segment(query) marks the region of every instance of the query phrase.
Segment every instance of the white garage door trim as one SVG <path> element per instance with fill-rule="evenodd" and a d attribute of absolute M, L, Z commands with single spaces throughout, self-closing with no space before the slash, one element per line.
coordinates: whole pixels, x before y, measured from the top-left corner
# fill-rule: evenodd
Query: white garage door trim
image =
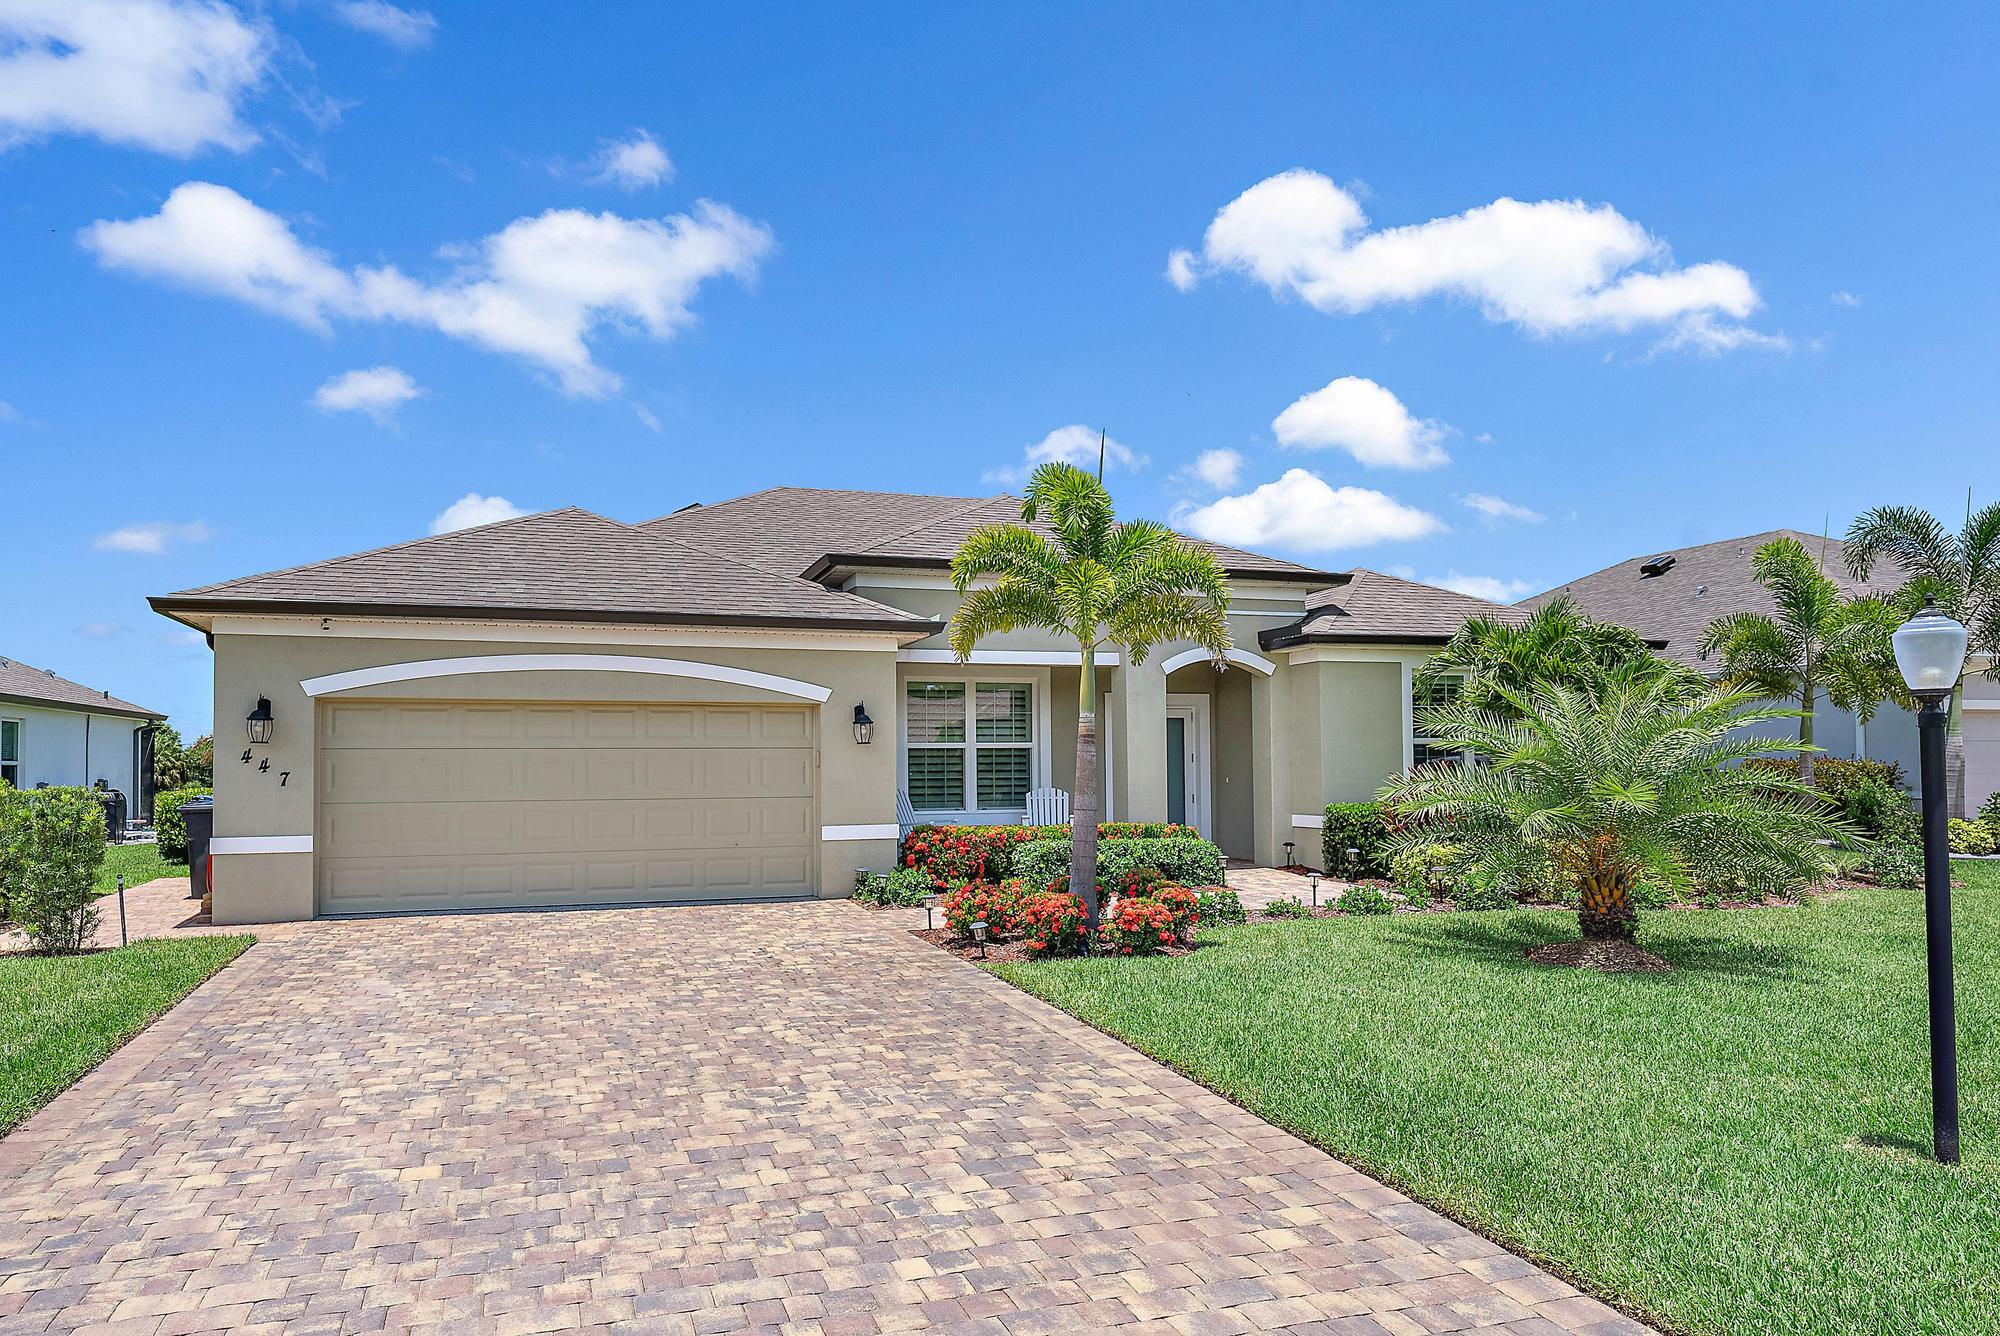
<path fill-rule="evenodd" d="M 717 664 L 639 656 L 592 654 L 515 654 L 436 659 L 375 666 L 302 680 L 299 685 L 308 697 L 318 697 L 364 687 L 447 676 L 530 671 L 615 671 L 716 681 L 766 690 L 822 705 L 832 694 L 831 688 L 771 674 Z"/>

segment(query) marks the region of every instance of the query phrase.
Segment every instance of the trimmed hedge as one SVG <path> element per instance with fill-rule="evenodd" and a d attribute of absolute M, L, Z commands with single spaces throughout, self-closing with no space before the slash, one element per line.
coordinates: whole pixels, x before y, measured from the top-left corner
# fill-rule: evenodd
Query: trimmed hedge
<path fill-rule="evenodd" d="M 1906 790 L 1910 787 L 1902 767 L 1895 763 L 1863 758 L 1847 758 L 1815 756 L 1813 788 L 1833 801 L 1840 804 L 1849 789 L 1871 776 L 1893 789 Z M 1754 757 L 1743 763 L 1748 767 L 1780 773 L 1797 780 L 1801 767 L 1797 757 Z"/>
<path fill-rule="evenodd" d="M 1394 830 L 1394 822 L 1386 805 L 1378 802 L 1329 804 L 1325 809 L 1322 831 L 1322 871 L 1351 879 L 1363 877 L 1386 877 L 1390 874 L 1388 845 Z M 1351 862 L 1346 851 L 1350 848 L 1359 849 L 1358 859 Z"/>
<path fill-rule="evenodd" d="M 1225 861 L 1218 845 L 1190 833 L 1156 838 L 1139 837 L 1104 840 L 1098 845 L 1097 868 L 1099 883 L 1110 885 L 1139 869 L 1152 868 L 1172 882 L 1191 887 L 1221 885 Z M 1047 887 L 1069 872 L 1073 845 L 1069 838 L 1039 839 L 1014 849 L 1014 874 L 1036 887 Z"/>
<path fill-rule="evenodd" d="M 189 852 L 185 820 L 179 812 L 179 807 L 198 797 L 212 796 L 212 790 L 206 787 L 190 786 L 156 793 L 154 803 L 154 827 L 157 845 L 163 858 L 176 862 L 186 862 Z"/>

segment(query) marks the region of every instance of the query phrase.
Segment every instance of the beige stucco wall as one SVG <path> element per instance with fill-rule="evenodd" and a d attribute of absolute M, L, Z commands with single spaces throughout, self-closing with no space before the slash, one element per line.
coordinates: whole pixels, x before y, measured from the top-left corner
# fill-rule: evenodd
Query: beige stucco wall
<path fill-rule="evenodd" d="M 893 641 L 876 650 L 675 646 L 375 638 L 331 633 L 320 635 L 221 634 L 215 640 L 215 711 L 219 735 L 215 780 L 218 838 L 314 836 L 315 706 L 300 684 L 307 679 L 358 668 L 478 655 L 604 653 L 725 665 L 817 684 L 833 691 L 819 713 L 818 826 L 893 826 L 896 819 L 896 667 Z M 359 688 L 346 694 L 404 699 L 575 700 L 614 702 L 699 702 L 798 703 L 794 697 L 749 686 L 682 677 L 611 671 L 534 671 L 446 676 Z M 311 854 L 218 853 L 215 872 L 217 918 L 223 922 L 277 921 L 310 917 L 314 910 Z M 857 867 L 885 870 L 894 862 L 894 838 L 821 841 L 819 895 L 846 895 Z M 248 714 L 260 694 L 270 698 L 276 725 L 271 744 L 249 748 L 229 724 Z M 877 723 L 874 743 L 862 747 L 852 739 L 851 720 L 854 704 L 865 701 Z"/>

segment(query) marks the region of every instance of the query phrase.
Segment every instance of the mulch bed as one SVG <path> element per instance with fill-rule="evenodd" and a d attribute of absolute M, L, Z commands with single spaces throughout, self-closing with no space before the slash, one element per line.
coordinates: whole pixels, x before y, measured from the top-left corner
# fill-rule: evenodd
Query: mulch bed
<path fill-rule="evenodd" d="M 944 951 L 976 964 L 1021 961 L 1037 959 L 1020 939 L 988 941 L 986 956 L 982 959 L 977 944 L 961 939 L 947 928 L 911 931 L 913 935 Z M 1184 956 L 1190 954 L 1199 947 L 1170 947 L 1157 953 L 1161 956 Z"/>

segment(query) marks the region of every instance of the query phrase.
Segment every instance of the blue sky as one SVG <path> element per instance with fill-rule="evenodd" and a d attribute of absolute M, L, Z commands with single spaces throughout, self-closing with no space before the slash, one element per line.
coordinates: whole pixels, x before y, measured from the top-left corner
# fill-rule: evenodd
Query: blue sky
<path fill-rule="evenodd" d="M 208 727 L 208 652 L 146 609 L 144 596 L 423 535 L 446 517 L 577 504 L 629 521 L 779 483 L 989 494 L 1030 458 L 1105 430 L 1132 455 L 1110 478 L 1122 509 L 1334 568 L 1364 565 L 1495 592 L 1532 592 L 1638 552 L 1787 525 L 1815 530 L 1891 500 L 1960 514 L 1968 486 L 1992 498 L 2000 377 L 1995 377 L 1998 20 L 1976 8 L 1741 12 L 1743 7 L 1195 6 L 504 6 L 310 0 L 232 7 L 173 0 L 0 0 L 0 451 L 10 566 L 0 606 L 0 651 L 170 711 L 190 734 Z"/>

